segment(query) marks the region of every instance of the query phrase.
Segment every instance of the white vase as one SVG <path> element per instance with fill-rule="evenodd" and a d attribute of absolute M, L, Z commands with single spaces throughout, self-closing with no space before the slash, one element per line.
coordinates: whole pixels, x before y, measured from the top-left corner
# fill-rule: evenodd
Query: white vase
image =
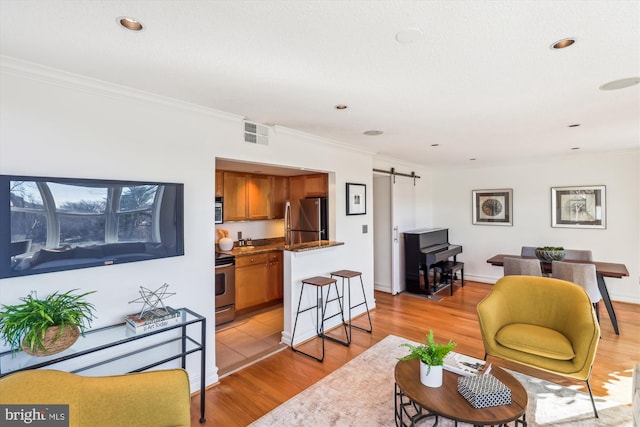
<path fill-rule="evenodd" d="M 420 360 L 420 379 L 422 384 L 428 387 L 441 387 L 443 380 L 443 366 L 430 366 Z"/>
<path fill-rule="evenodd" d="M 228 237 L 224 237 L 220 239 L 219 238 L 218 244 L 221 250 L 224 251 L 228 251 L 232 249 L 234 245 L 234 243 L 232 239 Z"/>

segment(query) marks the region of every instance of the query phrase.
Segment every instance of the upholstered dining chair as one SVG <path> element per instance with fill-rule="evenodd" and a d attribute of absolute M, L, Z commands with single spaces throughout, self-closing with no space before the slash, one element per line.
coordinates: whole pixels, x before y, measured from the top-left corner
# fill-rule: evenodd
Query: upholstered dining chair
<path fill-rule="evenodd" d="M 593 259 L 591 250 L 581 250 L 569 249 L 565 249 L 565 259 L 570 260 L 592 261 Z"/>
<path fill-rule="evenodd" d="M 521 251 L 521 256 L 536 256 L 535 251 L 536 247 L 530 246 L 522 246 Z"/>
<path fill-rule="evenodd" d="M 602 298 L 601 294 L 598 287 L 596 271 L 595 265 L 591 264 L 573 263 L 557 261 L 552 261 L 552 273 L 554 278 L 571 282 L 579 285 L 585 289 L 591 301 L 599 322 L 599 310 L 598 303 Z"/>
<path fill-rule="evenodd" d="M 503 261 L 504 276 L 515 275 L 520 275 L 535 276 L 539 277 L 542 276 L 540 261 L 537 259 L 525 259 L 505 257 Z"/>

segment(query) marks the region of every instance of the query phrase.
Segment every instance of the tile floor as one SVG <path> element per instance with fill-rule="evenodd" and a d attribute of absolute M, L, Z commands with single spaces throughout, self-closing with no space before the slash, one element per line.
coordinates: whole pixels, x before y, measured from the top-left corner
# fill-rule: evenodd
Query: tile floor
<path fill-rule="evenodd" d="M 249 316 L 240 317 L 228 324 L 220 326 L 216 331 L 216 361 L 219 370 L 218 374 L 220 378 L 230 374 L 275 352 L 287 348 L 285 344 L 280 344 L 284 313 L 282 304 L 259 311 Z"/>

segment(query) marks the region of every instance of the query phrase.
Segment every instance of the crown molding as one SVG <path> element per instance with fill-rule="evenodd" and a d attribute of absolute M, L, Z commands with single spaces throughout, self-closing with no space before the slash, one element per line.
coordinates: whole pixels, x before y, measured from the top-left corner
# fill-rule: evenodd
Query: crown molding
<path fill-rule="evenodd" d="M 15 77 L 33 80 L 42 83 L 110 98 L 127 99 L 163 105 L 200 114 L 233 121 L 242 121 L 245 117 L 213 109 L 136 89 L 73 73 L 8 56 L 0 55 L 0 74 L 10 75 Z"/>

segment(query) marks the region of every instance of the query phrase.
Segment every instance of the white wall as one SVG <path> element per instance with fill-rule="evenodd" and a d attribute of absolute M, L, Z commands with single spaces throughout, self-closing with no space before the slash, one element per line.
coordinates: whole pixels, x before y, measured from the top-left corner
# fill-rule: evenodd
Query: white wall
<path fill-rule="evenodd" d="M 640 243 L 638 238 L 640 225 L 639 191 L 639 150 L 626 152 L 587 154 L 574 153 L 565 157 L 499 166 L 434 171 L 433 178 L 434 225 L 448 227 L 450 241 L 463 245 L 463 253 L 459 257 L 465 264 L 465 276 L 473 280 L 493 282 L 502 276 L 502 269 L 485 263 L 487 259 L 498 253 L 520 254 L 521 246 L 538 246 L 551 245 L 574 249 L 592 249 L 595 261 L 624 263 L 631 276 L 620 279 L 606 278 L 612 300 L 640 303 Z M 607 229 L 551 228 L 551 186 L 606 185 Z M 513 227 L 472 225 L 472 190 L 513 188 Z"/>
<path fill-rule="evenodd" d="M 186 306 L 208 318 L 207 385 L 218 380 L 215 362 L 213 265 L 214 249 L 214 188 L 215 158 L 219 157 L 334 172 L 329 187 L 336 240 L 344 241 L 346 250 L 339 255 L 342 267 L 362 271 L 369 294 L 373 293 L 373 233 L 361 234 L 362 223 L 372 228 L 372 201 L 368 199 L 367 216 L 345 216 L 345 182 L 363 183 L 372 188 L 372 154 L 344 149 L 324 140 L 278 127 L 273 130 L 268 146 L 247 144 L 242 141 L 242 118 L 146 94 L 2 57 L 0 85 L 0 173 L 9 174 L 171 181 L 185 183 L 185 255 L 180 257 L 0 280 L 1 303 L 12 304 L 31 290 L 37 290 L 39 295 L 46 295 L 56 290 L 78 289 L 99 291 L 90 300 L 96 305 L 98 318 L 92 326 L 98 327 L 120 322 L 125 314 L 135 310 L 127 302 L 137 297 L 138 286 L 157 287 L 166 282 L 177 295 L 171 298 L 171 306 Z M 192 384 L 198 385 L 199 372 L 195 364 L 189 366 Z M 324 274 L 327 269 L 318 264 L 318 273 Z"/>

